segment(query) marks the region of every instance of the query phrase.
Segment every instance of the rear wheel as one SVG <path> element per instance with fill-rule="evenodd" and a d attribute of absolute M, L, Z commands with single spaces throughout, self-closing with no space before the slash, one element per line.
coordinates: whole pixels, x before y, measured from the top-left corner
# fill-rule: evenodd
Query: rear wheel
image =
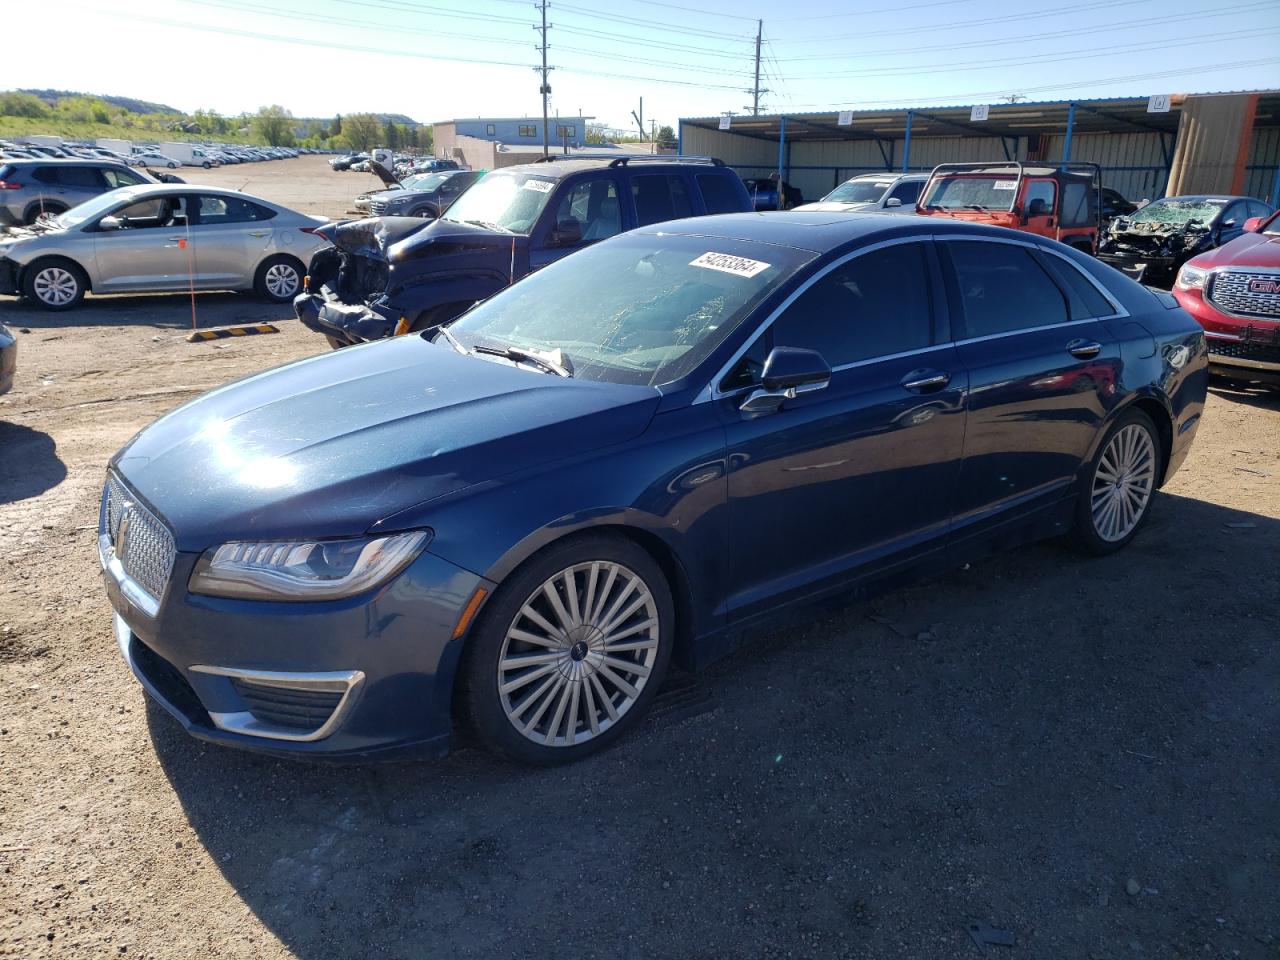
<path fill-rule="evenodd" d="M 1160 443 L 1155 427 L 1150 418 L 1140 410 L 1131 410 L 1120 417 L 1108 431 L 1080 485 L 1074 534 L 1077 543 L 1088 552 L 1101 555 L 1119 550 L 1133 538 L 1147 518 L 1162 468 Z"/>
<path fill-rule="evenodd" d="M 504 582 L 485 610 L 468 647 L 462 668 L 463 702 L 480 737 L 488 747 L 527 764 L 550 765 L 571 762 L 610 744 L 640 720 L 663 680 L 670 657 L 674 631 L 674 611 L 669 587 L 659 566 L 648 553 L 630 540 L 606 535 L 586 535 L 551 547 Z"/>
<path fill-rule="evenodd" d="M 55 216 L 66 212 L 67 208 L 65 205 L 55 202 L 50 202 L 42 204 L 34 204 L 27 211 L 24 221 L 25 225 L 34 225 L 42 215 L 47 214 L 51 216 Z"/>
<path fill-rule="evenodd" d="M 275 303 L 290 302 L 302 288 L 303 267 L 295 258 L 285 255 L 278 255 L 269 258 L 260 265 L 255 278 L 255 290 L 260 297 Z"/>
<path fill-rule="evenodd" d="M 59 258 L 47 258 L 35 262 L 23 272 L 23 290 L 25 295 L 45 309 L 53 311 L 68 310 L 80 303 L 84 296 L 88 285 L 87 278 L 83 270 L 73 262 Z"/>

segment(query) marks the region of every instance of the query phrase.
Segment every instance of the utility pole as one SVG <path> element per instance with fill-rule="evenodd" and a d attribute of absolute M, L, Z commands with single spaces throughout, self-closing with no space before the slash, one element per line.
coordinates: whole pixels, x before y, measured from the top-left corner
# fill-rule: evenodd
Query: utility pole
<path fill-rule="evenodd" d="M 535 71 L 539 71 L 541 76 L 540 92 L 542 97 L 543 127 L 543 157 L 549 156 L 549 141 L 548 98 L 551 92 L 551 88 L 548 82 L 548 74 L 552 67 L 547 66 L 547 52 L 548 48 L 547 33 L 549 27 L 546 20 L 546 15 L 548 0 L 541 0 L 534 7 L 540 11 L 541 17 L 541 25 L 533 27 L 541 36 L 540 50 L 541 54 L 541 68 L 535 67 Z"/>
<path fill-rule="evenodd" d="M 752 110 L 753 116 L 759 116 L 760 80 L 761 58 L 762 28 L 762 18 L 758 22 L 758 29 L 755 41 L 754 74 L 753 97 L 753 105 Z"/>
<path fill-rule="evenodd" d="M 643 97 L 641 97 L 639 101 L 639 114 L 637 115 L 636 111 L 632 111 L 632 115 L 637 124 L 641 141 L 643 141 L 645 137 L 645 132 L 643 122 Z"/>

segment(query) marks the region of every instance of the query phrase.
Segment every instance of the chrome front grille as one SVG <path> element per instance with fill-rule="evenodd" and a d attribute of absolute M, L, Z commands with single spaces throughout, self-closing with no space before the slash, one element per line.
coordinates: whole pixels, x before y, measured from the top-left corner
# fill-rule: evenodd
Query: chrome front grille
<path fill-rule="evenodd" d="M 369 211 L 371 216 L 380 216 L 384 214 L 387 208 L 387 202 L 379 199 L 371 199 L 369 202 Z"/>
<path fill-rule="evenodd" d="M 1208 295 L 1209 302 L 1225 312 L 1237 315 L 1280 320 L 1280 272 L 1244 271 L 1231 270 L 1214 273 Z"/>
<path fill-rule="evenodd" d="M 147 593 L 157 604 L 163 595 L 172 571 L 176 553 L 173 537 L 163 523 L 133 497 L 115 475 L 111 474 L 108 478 L 103 497 L 101 522 L 102 532 L 125 574 Z"/>

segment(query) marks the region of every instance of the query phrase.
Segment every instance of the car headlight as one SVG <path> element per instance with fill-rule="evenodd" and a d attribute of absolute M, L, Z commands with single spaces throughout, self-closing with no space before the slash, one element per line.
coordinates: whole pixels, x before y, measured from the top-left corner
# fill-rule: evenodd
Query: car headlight
<path fill-rule="evenodd" d="M 1177 279 L 1177 286 L 1182 289 L 1203 289 L 1208 271 L 1190 264 L 1185 264 L 1179 272 Z"/>
<path fill-rule="evenodd" d="M 431 537 L 429 531 L 414 531 L 383 536 L 335 540 L 243 542 L 230 542 L 206 551 L 197 563 L 189 584 L 189 592 L 224 597 L 300 602 L 337 599 L 363 592 L 395 576 L 416 557 Z"/>

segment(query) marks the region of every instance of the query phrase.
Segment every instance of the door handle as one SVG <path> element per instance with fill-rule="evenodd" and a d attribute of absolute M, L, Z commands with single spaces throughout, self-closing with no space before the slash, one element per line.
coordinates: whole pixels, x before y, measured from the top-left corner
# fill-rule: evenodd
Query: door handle
<path fill-rule="evenodd" d="M 1091 359 L 1097 356 L 1101 350 L 1101 344 L 1095 341 L 1091 341 L 1082 339 L 1076 339 L 1071 341 L 1067 344 L 1066 349 L 1071 355 L 1079 359 Z"/>
<path fill-rule="evenodd" d="M 907 374 L 901 382 L 901 386 L 907 390 L 919 393 L 935 392 L 948 384 L 950 379 L 950 374 L 946 372 L 926 369 L 913 371 Z"/>

